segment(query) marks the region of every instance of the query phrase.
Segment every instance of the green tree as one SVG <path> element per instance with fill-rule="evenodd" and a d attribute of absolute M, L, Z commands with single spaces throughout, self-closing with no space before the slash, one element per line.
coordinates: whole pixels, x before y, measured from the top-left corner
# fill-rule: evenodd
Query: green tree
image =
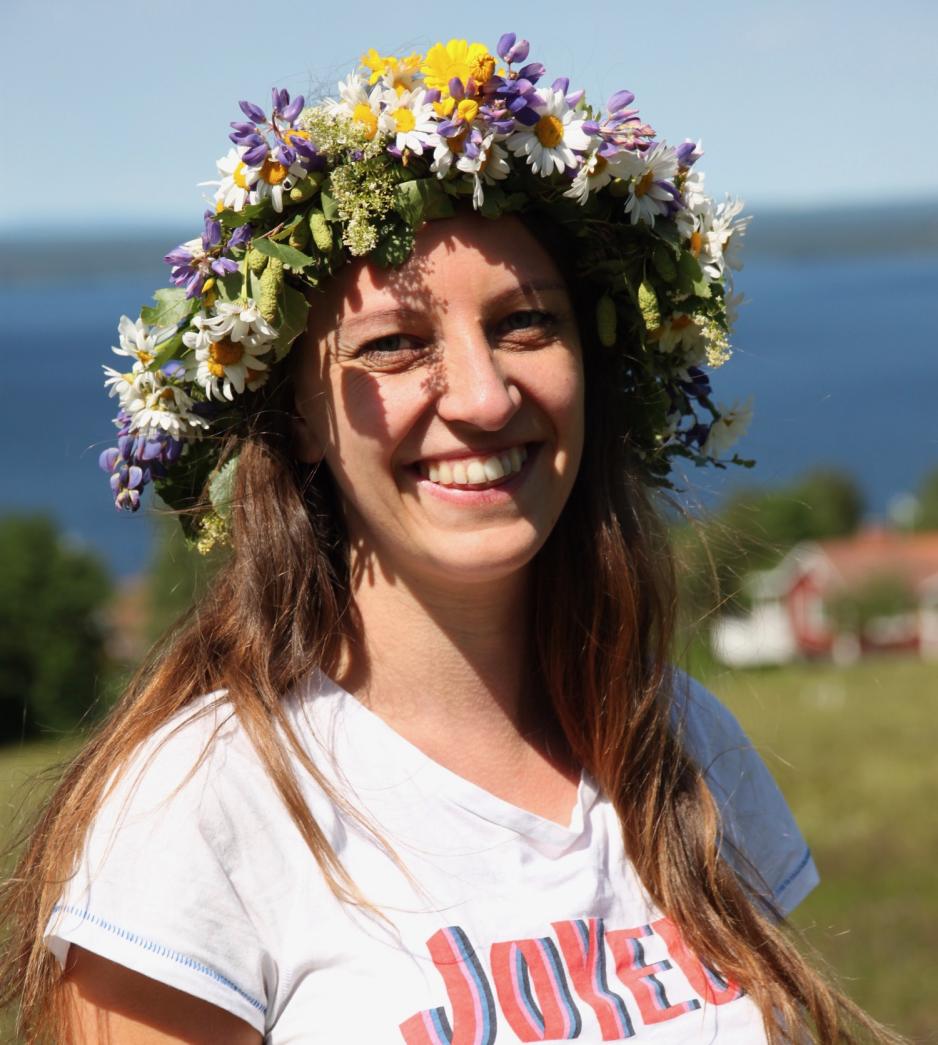
<path fill-rule="evenodd" d="M 733 493 L 721 508 L 706 519 L 679 528 L 676 538 L 678 573 L 685 608 L 697 619 L 718 607 L 742 609 L 745 605 L 744 579 L 752 571 L 772 568 L 794 545 L 806 540 L 817 540 L 847 535 L 857 530 L 864 509 L 862 495 L 853 478 L 838 471 L 819 468 L 790 485 L 774 489 L 746 488 Z"/>
<path fill-rule="evenodd" d="M 148 578 L 149 598 L 149 636 L 152 642 L 157 640 L 180 619 L 202 593 L 226 555 L 225 550 L 216 550 L 204 557 L 186 542 L 182 529 L 175 517 L 168 513 L 158 518 L 154 551 Z"/>
<path fill-rule="evenodd" d="M 0 519 L 0 740 L 34 734 L 41 729 L 68 730 L 94 705 L 107 667 L 103 611 L 113 589 L 108 574 L 95 556 L 64 541 L 51 519 L 38 515 L 12 515 Z"/>
<path fill-rule="evenodd" d="M 921 530 L 938 530 L 938 468 L 924 477 L 919 488 L 917 496 L 918 502 L 918 509 L 915 520 L 915 528 Z"/>

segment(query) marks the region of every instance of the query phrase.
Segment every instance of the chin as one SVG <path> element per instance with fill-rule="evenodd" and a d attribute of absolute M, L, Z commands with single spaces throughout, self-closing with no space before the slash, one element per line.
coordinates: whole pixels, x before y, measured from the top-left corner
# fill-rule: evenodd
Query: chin
<path fill-rule="evenodd" d="M 546 541 L 546 536 L 529 530 L 526 534 L 500 534 L 491 530 L 484 530 L 446 540 L 443 545 L 428 550 L 422 562 L 423 569 L 450 584 L 471 585 L 496 582 L 517 575 L 528 568 Z"/>

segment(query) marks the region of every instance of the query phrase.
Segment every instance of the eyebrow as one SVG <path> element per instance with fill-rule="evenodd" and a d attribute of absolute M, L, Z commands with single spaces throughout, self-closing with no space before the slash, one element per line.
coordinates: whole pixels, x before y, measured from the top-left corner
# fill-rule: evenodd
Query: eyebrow
<path fill-rule="evenodd" d="M 549 292 L 567 292 L 567 287 L 564 281 L 558 278 L 546 278 L 542 280 L 532 280 L 509 287 L 495 295 L 484 304 L 487 309 L 495 309 L 513 299 L 525 299 Z M 401 305 L 381 308 L 362 314 L 353 314 L 339 322 L 338 331 L 359 326 L 378 325 L 385 322 L 393 322 L 418 318 L 426 315 L 426 309 L 419 309 Z"/>

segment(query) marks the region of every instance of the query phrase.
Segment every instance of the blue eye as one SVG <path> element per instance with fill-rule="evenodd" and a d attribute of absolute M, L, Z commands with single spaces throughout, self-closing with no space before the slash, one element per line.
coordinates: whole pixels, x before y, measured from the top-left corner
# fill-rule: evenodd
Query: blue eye
<path fill-rule="evenodd" d="M 392 356 L 403 353 L 411 353 L 419 347 L 414 339 L 406 335 L 396 333 L 382 336 L 366 343 L 359 349 L 358 356 Z"/>
<path fill-rule="evenodd" d="M 511 314 L 504 319 L 500 325 L 502 329 L 508 332 L 544 327 L 550 323 L 553 318 L 547 313 L 540 310 L 522 310 Z"/>

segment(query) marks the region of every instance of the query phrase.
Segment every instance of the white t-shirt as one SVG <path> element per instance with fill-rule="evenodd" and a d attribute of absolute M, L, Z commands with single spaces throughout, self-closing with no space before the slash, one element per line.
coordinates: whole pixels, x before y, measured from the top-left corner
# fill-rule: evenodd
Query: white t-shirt
<path fill-rule="evenodd" d="M 268 1043 L 463 1045 L 560 1040 L 734 1043 L 748 1045 L 765 1040 L 759 1015 L 749 998 L 699 963 L 648 898 L 626 857 L 613 808 L 585 775 L 568 826 L 558 825 L 500 799 L 434 762 L 328 679 L 318 674 L 286 703 L 291 720 L 316 764 L 377 828 L 404 866 L 403 870 L 365 828 L 340 812 L 308 778 L 302 787 L 313 816 L 359 888 L 386 918 L 336 900 L 224 698 L 206 717 L 185 716 L 150 739 L 96 818 L 79 867 L 49 922 L 46 943 L 63 964 L 71 942 L 232 1012 L 260 1030 Z M 725 829 L 772 889 L 775 904 L 787 913 L 818 882 L 811 856 L 767 770 L 732 717 L 697 683 L 686 684 L 685 742 L 724 810 Z M 205 762 L 180 788 L 214 731 L 215 738 Z"/>

